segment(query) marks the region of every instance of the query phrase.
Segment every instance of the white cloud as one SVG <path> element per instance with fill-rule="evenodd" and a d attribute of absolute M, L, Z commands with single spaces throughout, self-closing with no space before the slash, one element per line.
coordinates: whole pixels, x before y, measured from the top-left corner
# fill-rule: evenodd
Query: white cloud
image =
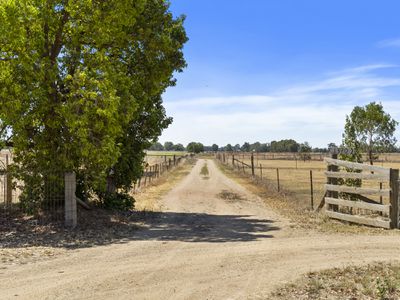
<path fill-rule="evenodd" d="M 388 39 L 380 41 L 377 44 L 377 45 L 379 48 L 396 47 L 394 48 L 400 47 L 400 38 L 396 38 L 392 39 Z"/>
<path fill-rule="evenodd" d="M 293 138 L 299 141 L 308 141 L 315 146 L 324 146 L 330 142 L 340 143 L 346 114 L 349 114 L 355 105 L 363 105 L 371 101 L 381 101 L 385 109 L 395 118 L 400 120 L 400 101 L 381 98 L 385 93 L 385 88 L 400 87 L 400 78 L 380 76 L 371 73 L 376 70 L 396 67 L 392 65 L 380 64 L 363 66 L 334 73 L 330 73 L 328 77 L 316 82 L 290 86 L 286 88 L 277 90 L 267 95 L 253 95 L 218 97 L 200 97 L 192 99 L 179 99 L 175 101 L 166 101 L 165 105 L 169 115 L 174 116 L 174 122 L 163 134 L 161 141 L 171 140 L 175 142 L 187 143 L 193 140 L 209 144 L 216 143 L 222 145 L 229 143 L 238 143 L 260 141 L 268 141 L 285 138 Z"/>

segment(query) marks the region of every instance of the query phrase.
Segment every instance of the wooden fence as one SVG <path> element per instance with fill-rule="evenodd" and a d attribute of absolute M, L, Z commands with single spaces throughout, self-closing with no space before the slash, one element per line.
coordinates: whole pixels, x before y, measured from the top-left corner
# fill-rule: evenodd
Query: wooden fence
<path fill-rule="evenodd" d="M 327 179 L 325 199 L 326 208 L 325 213 L 331 218 L 377 227 L 388 228 L 399 228 L 399 211 L 398 207 L 399 197 L 399 170 L 339 160 L 334 158 L 325 158 L 328 167 L 325 173 Z"/>

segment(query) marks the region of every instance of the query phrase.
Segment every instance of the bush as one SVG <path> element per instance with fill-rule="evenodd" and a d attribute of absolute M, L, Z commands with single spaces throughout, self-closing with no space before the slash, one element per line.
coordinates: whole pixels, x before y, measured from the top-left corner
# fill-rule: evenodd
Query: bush
<path fill-rule="evenodd" d="M 116 192 L 118 193 L 108 193 L 103 197 L 102 198 L 102 204 L 104 208 L 109 209 L 125 210 L 129 210 L 134 208 L 135 199 L 131 196 L 126 193 L 122 193 Z"/>

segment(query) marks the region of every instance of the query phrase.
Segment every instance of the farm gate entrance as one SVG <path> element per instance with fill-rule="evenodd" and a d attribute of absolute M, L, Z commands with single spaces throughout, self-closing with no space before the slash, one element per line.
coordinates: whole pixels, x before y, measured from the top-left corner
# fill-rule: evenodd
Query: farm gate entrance
<path fill-rule="evenodd" d="M 325 188 L 326 192 L 324 197 L 326 208 L 325 213 L 331 218 L 377 227 L 388 228 L 399 228 L 399 170 L 357 163 L 330 158 L 324 158 L 328 166 L 326 173 L 327 181 Z"/>

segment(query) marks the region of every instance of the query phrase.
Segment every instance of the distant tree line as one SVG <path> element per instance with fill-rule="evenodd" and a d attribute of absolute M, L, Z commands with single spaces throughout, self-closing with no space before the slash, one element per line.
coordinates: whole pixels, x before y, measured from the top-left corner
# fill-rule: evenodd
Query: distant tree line
<path fill-rule="evenodd" d="M 212 144 L 211 146 L 206 146 L 201 143 L 197 142 L 193 142 L 189 143 L 186 147 L 180 143 L 175 144 L 172 142 L 168 141 L 163 144 L 156 142 L 152 144 L 149 150 L 156 151 L 185 151 L 197 153 L 202 152 L 218 151 L 241 152 L 294 152 L 292 153 L 301 152 L 327 152 L 329 148 L 312 148 L 308 142 L 299 143 L 292 139 L 285 139 L 278 141 L 273 141 L 270 143 L 264 143 L 256 142 L 251 144 L 248 142 L 243 143 L 243 145 L 237 144 L 233 146 L 230 144 L 221 147 L 216 144 Z"/>
<path fill-rule="evenodd" d="M 189 143 L 186 147 L 184 145 L 180 143 L 175 144 L 172 142 L 168 141 L 163 144 L 159 143 L 161 142 L 156 142 L 152 144 L 150 148 L 147 150 L 156 151 L 186 151 L 196 153 L 198 153 L 206 151 L 212 151 L 210 150 L 205 150 L 205 148 L 203 144 L 198 142 L 193 142 Z"/>
<path fill-rule="evenodd" d="M 277 141 L 273 141 L 269 143 L 264 143 L 256 142 L 251 144 L 248 142 L 243 143 L 243 145 L 237 144 L 233 146 L 232 144 L 228 144 L 225 146 L 219 148 L 219 151 L 250 152 L 290 152 L 294 153 L 301 152 L 328 152 L 328 148 L 313 148 L 306 142 L 300 143 L 292 139 L 285 139 Z"/>
<path fill-rule="evenodd" d="M 330 143 L 325 147 L 312 147 L 307 141 L 300 143 L 292 139 L 284 139 L 277 141 L 273 141 L 265 143 L 257 142 L 253 143 L 245 142 L 242 145 L 238 144 L 233 145 L 229 143 L 225 146 L 218 146 L 216 143 L 209 146 L 204 145 L 198 142 L 191 142 L 186 147 L 179 143 L 175 144 L 169 141 L 162 144 L 158 142 L 154 143 L 149 149 L 155 151 L 186 151 L 195 153 L 224 151 L 229 152 L 256 152 L 261 153 L 265 152 L 286 153 L 300 153 L 302 159 L 307 159 L 308 157 L 307 153 L 325 153 L 329 152 L 329 149 L 333 147 L 339 147 L 334 143 Z M 400 152 L 400 148 L 392 144 L 384 149 L 387 152 Z"/>

